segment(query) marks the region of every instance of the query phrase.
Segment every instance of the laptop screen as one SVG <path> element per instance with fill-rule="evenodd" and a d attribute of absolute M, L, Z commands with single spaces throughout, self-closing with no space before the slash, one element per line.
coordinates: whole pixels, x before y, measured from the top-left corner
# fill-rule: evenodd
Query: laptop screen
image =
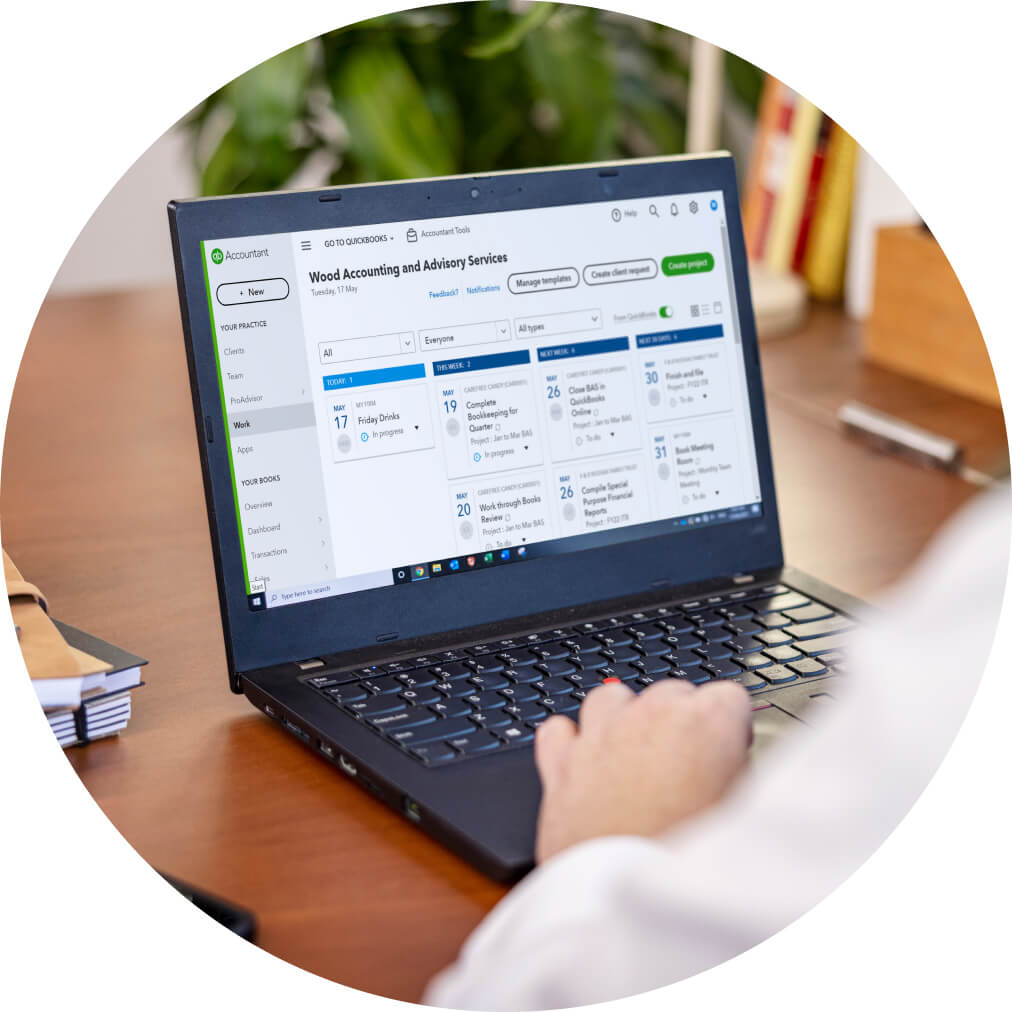
<path fill-rule="evenodd" d="M 467 579 L 474 571 L 520 566 L 528 560 L 749 519 L 763 513 L 722 190 L 652 197 L 222 239 L 207 237 L 201 242 L 248 604 L 255 611 L 393 585 Z"/>

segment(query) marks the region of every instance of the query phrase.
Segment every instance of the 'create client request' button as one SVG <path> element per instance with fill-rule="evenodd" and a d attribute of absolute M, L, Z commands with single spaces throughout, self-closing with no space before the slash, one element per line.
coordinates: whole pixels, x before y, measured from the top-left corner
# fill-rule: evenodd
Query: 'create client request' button
<path fill-rule="evenodd" d="M 265 279 L 221 284 L 216 288 L 216 297 L 220 304 L 225 306 L 282 300 L 288 297 L 290 288 L 287 281 L 282 278 Z"/>
<path fill-rule="evenodd" d="M 589 285 L 598 285 L 656 278 L 658 271 L 657 262 L 652 259 L 639 259 L 627 261 L 589 265 L 584 268 L 583 275 L 585 283 Z"/>

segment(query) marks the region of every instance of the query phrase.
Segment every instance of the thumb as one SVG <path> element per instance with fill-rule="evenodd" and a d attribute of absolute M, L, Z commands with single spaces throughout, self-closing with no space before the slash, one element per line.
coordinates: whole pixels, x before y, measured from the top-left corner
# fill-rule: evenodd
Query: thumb
<path fill-rule="evenodd" d="M 564 773 L 568 758 L 570 747 L 577 736 L 577 728 L 575 723 L 567 717 L 560 715 L 553 715 L 538 728 L 535 735 L 534 749 L 536 765 L 541 778 L 543 791 L 547 792 L 556 786 Z"/>

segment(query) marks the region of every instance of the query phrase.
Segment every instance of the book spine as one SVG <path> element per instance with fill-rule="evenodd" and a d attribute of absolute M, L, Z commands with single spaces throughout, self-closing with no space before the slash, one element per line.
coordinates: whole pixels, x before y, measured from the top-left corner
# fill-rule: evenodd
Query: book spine
<path fill-rule="evenodd" d="M 805 198 L 822 114 L 813 104 L 799 97 L 792 117 L 789 147 L 789 154 L 784 183 L 778 195 L 773 211 L 765 253 L 765 261 L 773 272 L 788 272 L 791 267 Z"/>
<path fill-rule="evenodd" d="M 768 192 L 763 187 L 764 169 L 773 137 L 777 131 L 783 87 L 780 81 L 770 75 L 766 75 L 761 96 L 755 132 L 744 191 L 743 204 L 743 225 L 748 253 L 751 258 L 758 258 L 759 238 L 763 223 L 768 221 L 770 201 Z"/>
<path fill-rule="evenodd" d="M 813 297 L 823 299 L 837 299 L 842 295 L 857 152 L 857 143 L 838 125 L 834 123 L 830 133 L 823 174 L 804 258 L 803 273 Z"/>
<path fill-rule="evenodd" d="M 812 162 L 807 191 L 802 209 L 797 239 L 792 260 L 792 269 L 797 273 L 801 273 L 812 222 L 817 202 L 817 197 L 823 174 L 826 151 L 832 123 L 828 116 L 823 114 Z"/>

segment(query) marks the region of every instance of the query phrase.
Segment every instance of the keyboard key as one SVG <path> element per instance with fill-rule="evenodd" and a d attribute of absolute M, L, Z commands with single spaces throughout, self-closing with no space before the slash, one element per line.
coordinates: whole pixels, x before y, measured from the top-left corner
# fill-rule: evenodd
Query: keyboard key
<path fill-rule="evenodd" d="M 374 696 L 363 700 L 350 703 L 342 703 L 343 707 L 350 712 L 363 718 L 369 718 L 399 710 L 406 710 L 408 705 L 396 695 Z"/>
<path fill-rule="evenodd" d="M 475 692 L 470 695 L 463 697 L 463 701 L 468 703 L 477 710 L 482 711 L 495 709 L 506 705 L 506 698 L 502 696 L 499 692 L 491 691 Z"/>
<path fill-rule="evenodd" d="M 751 692 L 763 690 L 768 687 L 766 681 L 757 674 L 750 671 L 745 671 L 731 677 L 729 680 L 736 682 L 744 687 Z"/>
<path fill-rule="evenodd" d="M 503 674 L 496 674 L 486 675 L 474 675 L 468 681 L 481 690 L 497 690 L 507 687 L 511 684 L 507 677 Z"/>
<path fill-rule="evenodd" d="M 824 664 L 828 666 L 833 666 L 834 668 L 838 665 L 843 663 L 845 656 L 844 651 L 835 651 L 819 655 L 819 660 Z"/>
<path fill-rule="evenodd" d="M 757 673 L 767 682 L 774 685 L 778 685 L 793 681 L 797 679 L 797 674 L 783 665 L 775 665 L 763 669 Z"/>
<path fill-rule="evenodd" d="M 765 649 L 765 644 L 756 638 L 749 636 L 740 636 L 729 641 L 726 645 L 736 653 L 743 654 L 752 653 Z"/>
<path fill-rule="evenodd" d="M 692 667 L 702 663 L 702 658 L 690 650 L 675 650 L 666 655 L 673 667 L 686 668 Z"/>
<path fill-rule="evenodd" d="M 357 683 L 348 684 L 326 690 L 326 694 L 339 704 L 344 704 L 366 699 L 369 695 L 361 685 Z"/>
<path fill-rule="evenodd" d="M 712 626 L 716 627 L 721 626 L 725 623 L 726 619 L 720 612 L 712 609 L 706 609 L 701 611 L 695 612 L 690 616 L 697 628 L 706 628 Z"/>
<path fill-rule="evenodd" d="M 464 755 L 473 755 L 492 751 L 502 747 L 502 741 L 487 729 L 474 728 L 471 733 L 447 739 L 447 744 Z"/>
<path fill-rule="evenodd" d="M 696 623 L 685 616 L 672 614 L 671 616 L 660 620 L 656 623 L 662 630 L 671 635 L 681 635 L 694 631 L 697 627 Z"/>
<path fill-rule="evenodd" d="M 553 642 L 540 645 L 532 649 L 531 652 L 537 655 L 540 660 L 556 660 L 565 658 L 569 656 L 570 651 L 567 646 L 560 642 Z"/>
<path fill-rule="evenodd" d="M 818 603 L 813 602 L 802 607 L 789 610 L 785 612 L 786 617 L 793 623 L 801 623 L 824 619 L 833 617 L 835 613 L 830 608 Z"/>
<path fill-rule="evenodd" d="M 769 657 L 778 663 L 782 663 L 799 658 L 801 654 L 794 644 L 786 644 L 779 646 L 766 648 L 763 652 Z"/>
<path fill-rule="evenodd" d="M 429 687 L 434 685 L 436 681 L 436 677 L 428 671 L 422 670 L 417 670 L 412 672 L 403 674 L 396 676 L 401 683 L 405 688 L 417 690 L 418 689 Z"/>
<path fill-rule="evenodd" d="M 397 678 L 393 675 L 364 680 L 361 684 L 365 688 L 376 695 L 391 694 L 401 692 L 405 685 Z"/>
<path fill-rule="evenodd" d="M 447 745 L 439 742 L 427 745 L 423 745 L 412 749 L 410 753 L 429 765 L 436 765 L 454 760 L 460 755 Z"/>
<path fill-rule="evenodd" d="M 626 664 L 641 659 L 641 653 L 631 646 L 626 646 L 613 649 L 603 649 L 600 654 L 610 665 L 619 664 Z"/>
<path fill-rule="evenodd" d="M 467 648 L 465 653 L 473 657 L 493 653 L 495 650 L 494 644 L 487 644 L 478 644 Z"/>
<path fill-rule="evenodd" d="M 566 675 L 578 670 L 578 666 L 570 661 L 566 660 L 551 661 L 543 662 L 536 665 L 537 669 L 549 676 L 562 675 Z"/>
<path fill-rule="evenodd" d="M 506 706 L 505 712 L 509 714 L 519 721 L 526 722 L 539 721 L 547 718 L 550 712 L 538 703 L 534 702 L 525 702 L 519 704 Z"/>
<path fill-rule="evenodd" d="M 588 635 L 577 635 L 579 636 L 568 637 L 561 643 L 568 648 L 571 653 L 581 654 L 585 652 L 595 652 L 601 649 L 602 645 L 595 637 Z"/>
<path fill-rule="evenodd" d="M 409 707 L 390 713 L 381 714 L 377 716 L 365 718 L 369 724 L 381 730 L 386 730 L 393 727 L 414 727 L 423 725 L 437 720 L 436 716 L 426 707 Z"/>
<path fill-rule="evenodd" d="M 820 654 L 838 651 L 847 646 L 848 636 L 833 635 L 816 639 L 804 640 L 800 641 L 796 644 L 799 650 L 810 656 L 815 656 Z"/>
<path fill-rule="evenodd" d="M 768 646 L 775 646 L 792 642 L 792 637 L 781 628 L 776 630 L 768 630 L 758 634 L 754 637 Z"/>
<path fill-rule="evenodd" d="M 645 674 L 654 675 L 661 677 L 665 677 L 672 671 L 672 664 L 666 659 L 669 654 L 662 657 L 647 657 L 638 663 L 638 667 L 642 669 Z"/>
<path fill-rule="evenodd" d="M 475 687 L 467 678 L 460 678 L 452 681 L 437 682 L 434 687 L 442 696 L 449 698 L 455 698 L 472 693 Z"/>
<path fill-rule="evenodd" d="M 464 701 L 462 697 L 461 698 L 451 699 L 430 705 L 429 709 L 438 716 L 446 718 L 454 718 L 468 715 L 471 711 L 470 705 Z"/>
<path fill-rule="evenodd" d="M 637 642 L 642 644 L 648 641 L 656 640 L 666 633 L 661 629 L 652 623 L 643 623 L 634 626 L 630 626 L 627 630 L 632 638 Z"/>
<path fill-rule="evenodd" d="M 497 655 L 500 661 L 508 668 L 518 668 L 528 666 L 533 666 L 539 659 L 535 656 L 531 655 L 527 650 L 523 652 L 505 652 Z"/>
<path fill-rule="evenodd" d="M 432 674 L 444 681 L 462 677 L 468 677 L 474 673 L 470 667 L 466 666 L 464 662 L 448 662 L 450 663 L 434 665 L 429 669 Z"/>
<path fill-rule="evenodd" d="M 603 680 L 607 678 L 617 678 L 624 682 L 636 679 L 642 675 L 643 671 L 641 667 L 630 664 L 616 664 L 600 669 L 596 672 Z"/>
<path fill-rule="evenodd" d="M 685 669 L 681 668 L 673 668 L 669 676 L 698 685 L 702 684 L 711 680 L 711 673 L 703 666 Z"/>
<path fill-rule="evenodd" d="M 790 624 L 790 620 L 783 614 L 779 612 L 773 612 L 754 616 L 756 623 L 768 629 L 772 629 L 781 628 Z"/>
<path fill-rule="evenodd" d="M 721 614 L 728 620 L 734 620 L 738 619 L 745 620 L 749 620 L 753 618 L 754 613 L 744 605 L 735 603 L 718 609 Z"/>
<path fill-rule="evenodd" d="M 708 661 L 702 666 L 710 673 L 713 678 L 723 679 L 732 677 L 741 673 L 742 670 L 739 665 L 730 660 L 721 660 L 717 661 Z"/>
<path fill-rule="evenodd" d="M 486 656 L 465 662 L 471 669 L 475 675 L 487 675 L 497 673 L 501 673 L 505 668 L 505 664 L 497 658 L 493 656 Z"/>
<path fill-rule="evenodd" d="M 670 653 L 673 648 L 678 649 L 678 643 L 670 643 L 665 640 L 659 639 L 655 639 L 640 642 L 636 645 L 641 656 L 650 657 L 658 657 Z M 686 639 L 684 646 L 686 648 L 694 644 L 690 640 Z"/>
<path fill-rule="evenodd" d="M 508 745 L 515 746 L 528 744 L 534 740 L 535 733 L 533 729 L 524 723 L 514 722 L 507 726 L 495 728 L 495 733 Z"/>
<path fill-rule="evenodd" d="M 695 653 L 702 657 L 704 660 L 721 660 L 731 657 L 734 652 L 730 647 L 730 643 L 713 643 L 695 649 Z"/>
<path fill-rule="evenodd" d="M 835 616 L 829 619 L 787 626 L 783 631 L 799 639 L 809 639 L 828 635 L 848 629 L 854 626 L 854 621 L 844 616 Z"/>
<path fill-rule="evenodd" d="M 540 705 L 550 714 L 554 713 L 565 714 L 571 713 L 579 709 L 582 701 L 574 698 L 570 695 L 564 695 L 556 697 L 547 697 L 540 700 Z"/>
<path fill-rule="evenodd" d="M 588 670 L 575 672 L 566 677 L 577 690 L 586 690 L 594 688 L 602 683 L 603 677 L 599 670 Z"/>
<path fill-rule="evenodd" d="M 614 629 L 598 634 L 595 638 L 605 647 L 613 650 L 619 647 L 628 646 L 632 641 L 632 637 L 621 629 Z"/>
<path fill-rule="evenodd" d="M 499 690 L 499 694 L 509 703 L 518 704 L 539 699 L 542 694 L 535 688 L 533 683 L 510 686 Z"/>
<path fill-rule="evenodd" d="M 318 675 L 306 679 L 306 683 L 317 689 L 324 689 L 332 687 L 340 683 L 339 679 L 330 675 Z"/>
<path fill-rule="evenodd" d="M 391 729 L 386 735 L 400 744 L 410 747 L 420 744 L 437 741 L 444 741 L 453 737 L 471 734 L 477 730 L 476 724 L 463 717 L 452 719 L 436 720 L 420 726 Z"/>
<path fill-rule="evenodd" d="M 804 677 L 811 677 L 825 673 L 827 669 L 821 661 L 811 657 L 808 657 L 792 662 L 787 665 L 791 670 Z"/>
<path fill-rule="evenodd" d="M 431 687 L 423 689 L 407 689 L 400 694 L 400 697 L 408 703 L 415 706 L 428 705 L 440 702 L 445 698 Z"/>
<path fill-rule="evenodd" d="M 761 614 L 789 609 L 799 608 L 810 603 L 810 599 L 796 592 L 788 591 L 789 592 L 758 597 L 747 602 L 749 607 L 754 611 Z"/>
<path fill-rule="evenodd" d="M 573 691 L 574 683 L 566 677 L 560 676 L 555 676 L 532 683 L 532 687 L 538 690 L 546 696 L 564 695 Z"/>
<path fill-rule="evenodd" d="M 542 672 L 532 665 L 519 668 L 508 668 L 502 673 L 511 683 L 518 684 L 527 684 L 541 679 L 546 676 Z"/>
<path fill-rule="evenodd" d="M 508 726 L 514 723 L 512 716 L 505 712 L 505 708 L 499 708 L 481 712 L 475 712 L 470 715 L 470 719 L 479 726 L 492 730 L 502 727 Z"/>
<path fill-rule="evenodd" d="M 747 669 L 751 670 L 763 668 L 770 665 L 774 662 L 763 653 L 753 653 L 737 655 L 733 658 L 737 663 Z"/>

